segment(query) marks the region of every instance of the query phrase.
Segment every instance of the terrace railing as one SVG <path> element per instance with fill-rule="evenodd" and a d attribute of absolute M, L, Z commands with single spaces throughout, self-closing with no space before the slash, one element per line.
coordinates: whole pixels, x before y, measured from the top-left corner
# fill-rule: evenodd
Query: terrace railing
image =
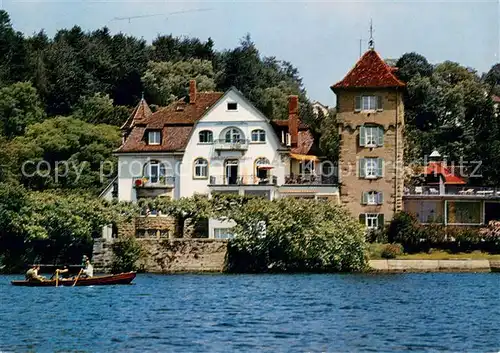
<path fill-rule="evenodd" d="M 405 195 L 420 196 L 439 196 L 448 195 L 459 196 L 500 197 L 500 188 L 491 187 L 463 186 L 446 186 L 440 189 L 439 185 L 434 186 L 419 186 L 405 187 L 404 192 Z"/>
<path fill-rule="evenodd" d="M 133 183 L 134 187 L 138 188 L 145 187 L 166 187 L 173 188 L 175 185 L 175 177 L 173 176 L 162 176 L 153 178 L 147 177 L 137 177 L 133 178 Z"/>
<path fill-rule="evenodd" d="M 260 178 L 254 175 L 248 175 L 238 176 L 234 178 L 232 177 L 225 176 L 219 175 L 214 176 L 210 176 L 209 180 L 210 186 L 229 185 L 277 185 L 277 176 L 270 176 L 267 178 Z"/>
<path fill-rule="evenodd" d="M 248 149 L 249 144 L 249 140 L 245 139 L 243 139 L 228 141 L 224 139 L 219 139 L 214 141 L 214 149 L 219 151 L 223 150 L 230 151 L 232 150 L 237 151 L 244 151 Z"/>
<path fill-rule="evenodd" d="M 285 185 L 332 185 L 336 184 L 336 180 L 335 176 L 329 176 L 310 174 L 304 174 L 300 175 L 290 175 L 285 177 Z"/>

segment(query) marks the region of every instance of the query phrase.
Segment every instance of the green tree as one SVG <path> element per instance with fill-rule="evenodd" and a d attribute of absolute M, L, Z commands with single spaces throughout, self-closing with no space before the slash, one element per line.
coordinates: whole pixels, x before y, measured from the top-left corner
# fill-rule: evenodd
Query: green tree
<path fill-rule="evenodd" d="M 234 230 L 236 237 L 230 242 L 228 258 L 228 270 L 239 272 L 297 271 L 363 271 L 365 266 L 365 247 L 364 232 L 360 224 L 343 208 L 327 202 L 320 202 L 308 200 L 282 199 L 272 201 L 256 198 L 247 201 L 243 207 L 238 208 L 227 214 L 228 218 L 233 219 L 237 224 Z"/>
<path fill-rule="evenodd" d="M 150 99 L 151 103 L 162 105 L 166 105 L 188 94 L 188 83 L 191 78 L 197 80 L 198 91 L 213 91 L 215 87 L 213 66 L 211 62 L 198 59 L 190 59 L 192 60 L 173 62 L 154 62 L 152 61 L 148 63 L 148 68 L 142 79 L 146 90 L 147 95 Z"/>
<path fill-rule="evenodd" d="M 12 164 L 16 168 L 14 172 L 25 186 L 34 189 L 54 188 L 75 189 L 87 189 L 97 193 L 105 186 L 116 170 L 116 159 L 112 155 L 112 151 L 120 145 L 121 139 L 118 127 L 107 125 L 94 125 L 69 117 L 57 117 L 40 123 L 31 125 L 24 136 L 20 136 L 13 140 L 9 148 L 13 151 L 15 159 Z"/>
<path fill-rule="evenodd" d="M 73 115 L 74 117 L 89 123 L 96 124 L 105 124 L 121 126 L 127 118 L 131 111 L 127 107 L 121 106 L 114 106 L 113 101 L 109 96 L 101 93 L 97 93 L 92 96 L 81 97 L 76 107 Z"/>
<path fill-rule="evenodd" d="M 0 10 L 0 85 L 7 85 L 19 81 L 24 81 L 26 78 L 26 74 L 28 66 L 28 60 L 23 34 L 15 31 L 11 25 L 10 18 L 7 12 L 3 10 Z"/>
<path fill-rule="evenodd" d="M 0 89 L 0 130 L 2 134 L 9 138 L 23 134 L 27 126 L 34 123 L 42 121 L 45 115 L 36 90 L 29 82 L 19 82 Z"/>

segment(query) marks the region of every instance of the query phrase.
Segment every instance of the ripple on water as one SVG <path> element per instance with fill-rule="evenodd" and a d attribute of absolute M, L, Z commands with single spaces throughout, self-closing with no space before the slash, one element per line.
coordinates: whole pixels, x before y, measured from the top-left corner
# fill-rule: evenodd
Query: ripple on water
<path fill-rule="evenodd" d="M 135 286 L 58 288 L 24 288 L 7 285 L 14 276 L 0 276 L 0 351 L 69 352 L 242 352 L 246 351 L 293 352 L 388 351 L 392 352 L 423 351 L 463 351 L 498 352 L 500 348 L 500 309 L 498 285 L 500 281 L 499 274 L 401 274 L 397 275 L 182 275 L 178 276 L 138 275 Z"/>

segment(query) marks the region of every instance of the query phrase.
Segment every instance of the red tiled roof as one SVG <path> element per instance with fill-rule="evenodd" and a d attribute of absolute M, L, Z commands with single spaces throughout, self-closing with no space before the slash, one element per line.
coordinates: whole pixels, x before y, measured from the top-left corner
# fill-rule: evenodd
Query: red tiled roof
<path fill-rule="evenodd" d="M 195 104 L 186 103 L 183 98 L 141 120 L 135 122 L 131 132 L 125 142 L 116 152 L 163 152 L 183 150 L 187 144 L 194 125 L 204 114 L 210 107 L 214 105 L 223 94 L 219 92 L 198 92 Z M 146 134 L 148 130 L 161 130 L 162 140 L 161 145 L 148 145 L 146 139 Z"/>
<path fill-rule="evenodd" d="M 295 154 L 310 155 L 316 155 L 319 153 L 319 149 L 315 140 L 306 123 L 300 122 L 297 142 L 297 146 L 291 148 L 290 152 Z M 271 122 L 271 124 L 280 138 L 282 131 L 288 132 L 288 120 L 275 120 Z"/>
<path fill-rule="evenodd" d="M 500 97 L 495 95 L 491 95 L 493 96 L 491 97 L 493 102 L 498 103 L 500 103 Z"/>
<path fill-rule="evenodd" d="M 375 50 L 368 50 L 358 61 L 355 65 L 341 81 L 331 86 L 332 90 L 339 88 L 378 88 L 401 87 L 406 85 L 394 75 L 394 69 L 387 65 Z"/>
<path fill-rule="evenodd" d="M 137 106 L 136 106 L 127 120 L 121 127 L 122 130 L 127 130 L 133 126 L 136 122 L 141 121 L 145 119 L 153 114 L 147 103 L 144 98 L 142 98 Z"/>
<path fill-rule="evenodd" d="M 315 155 L 316 150 L 315 145 L 315 140 L 312 134 L 309 130 L 305 130 L 303 131 L 299 131 L 298 135 L 298 139 L 297 146 L 291 148 L 291 153 L 298 154 L 307 155 L 311 155 L 309 154 Z"/>
<path fill-rule="evenodd" d="M 462 185 L 467 183 L 463 179 L 453 174 L 450 168 L 443 166 L 441 162 L 429 162 L 428 166 L 424 167 L 424 174 L 427 175 L 434 174 L 443 176 L 445 180 L 445 184 L 458 184 Z"/>

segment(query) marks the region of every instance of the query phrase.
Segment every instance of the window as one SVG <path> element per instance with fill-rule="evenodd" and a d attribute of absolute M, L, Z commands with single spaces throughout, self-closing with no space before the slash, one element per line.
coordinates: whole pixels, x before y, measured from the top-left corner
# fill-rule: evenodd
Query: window
<path fill-rule="evenodd" d="M 148 134 L 148 144 L 151 145 L 159 145 L 161 142 L 161 136 L 160 131 L 149 131 Z"/>
<path fill-rule="evenodd" d="M 360 146 L 366 147 L 370 147 L 383 146 L 383 142 L 384 132 L 383 128 L 379 126 L 361 126 L 360 129 L 359 142 Z"/>
<path fill-rule="evenodd" d="M 212 131 L 206 130 L 204 130 L 199 132 L 199 142 L 202 143 L 212 143 L 213 141 L 213 135 Z"/>
<path fill-rule="evenodd" d="M 204 179 L 208 177 L 208 161 L 202 158 L 199 158 L 195 160 L 194 165 L 194 177 L 197 178 L 204 178 Z"/>
<path fill-rule="evenodd" d="M 243 135 L 239 129 L 235 128 L 231 128 L 227 130 L 224 135 L 224 139 L 226 143 L 237 143 L 241 142 L 242 138 Z"/>
<path fill-rule="evenodd" d="M 233 238 L 234 236 L 232 228 L 214 228 L 214 238 L 219 239 L 226 239 Z"/>
<path fill-rule="evenodd" d="M 268 170 L 272 168 L 267 158 L 261 157 L 263 158 L 260 158 L 256 159 L 255 164 L 256 174 L 257 178 L 262 179 L 267 179 L 268 177 Z"/>
<path fill-rule="evenodd" d="M 368 229 L 377 229 L 379 226 L 379 214 L 366 214 L 366 217 L 365 224 Z"/>
<path fill-rule="evenodd" d="M 371 191 L 367 192 L 363 192 L 362 195 L 362 204 L 367 205 L 379 205 L 383 203 L 383 193 L 381 192 L 374 191 Z"/>
<path fill-rule="evenodd" d="M 227 110 L 230 111 L 236 111 L 238 108 L 238 104 L 235 102 L 231 102 L 227 103 Z"/>
<path fill-rule="evenodd" d="M 258 129 L 257 130 L 253 130 L 251 134 L 251 138 L 252 142 L 265 142 L 266 140 L 266 135 L 264 130 Z"/>
<path fill-rule="evenodd" d="M 359 162 L 359 177 L 367 179 L 371 179 L 383 177 L 383 159 L 379 158 L 362 158 Z"/>
<path fill-rule="evenodd" d="M 380 227 L 383 227 L 384 223 L 384 215 L 379 213 L 364 213 L 359 215 L 359 220 L 362 225 L 369 229 L 376 229 Z"/>
<path fill-rule="evenodd" d="M 482 222 L 483 210 L 481 201 L 446 201 L 446 224 L 481 224 Z"/>
<path fill-rule="evenodd" d="M 144 166 L 144 175 L 148 178 L 148 182 L 153 184 L 156 183 L 160 182 L 160 180 L 165 178 L 166 172 L 166 168 L 164 164 L 159 162 L 160 161 L 152 161 Z"/>
<path fill-rule="evenodd" d="M 370 96 L 366 95 L 368 96 L 357 96 L 355 99 L 355 111 L 369 111 L 382 110 L 382 96 Z"/>
<path fill-rule="evenodd" d="M 306 174 L 306 175 L 310 174 L 314 174 L 315 170 L 315 162 L 312 160 L 301 160 L 299 166 L 299 174 Z"/>

